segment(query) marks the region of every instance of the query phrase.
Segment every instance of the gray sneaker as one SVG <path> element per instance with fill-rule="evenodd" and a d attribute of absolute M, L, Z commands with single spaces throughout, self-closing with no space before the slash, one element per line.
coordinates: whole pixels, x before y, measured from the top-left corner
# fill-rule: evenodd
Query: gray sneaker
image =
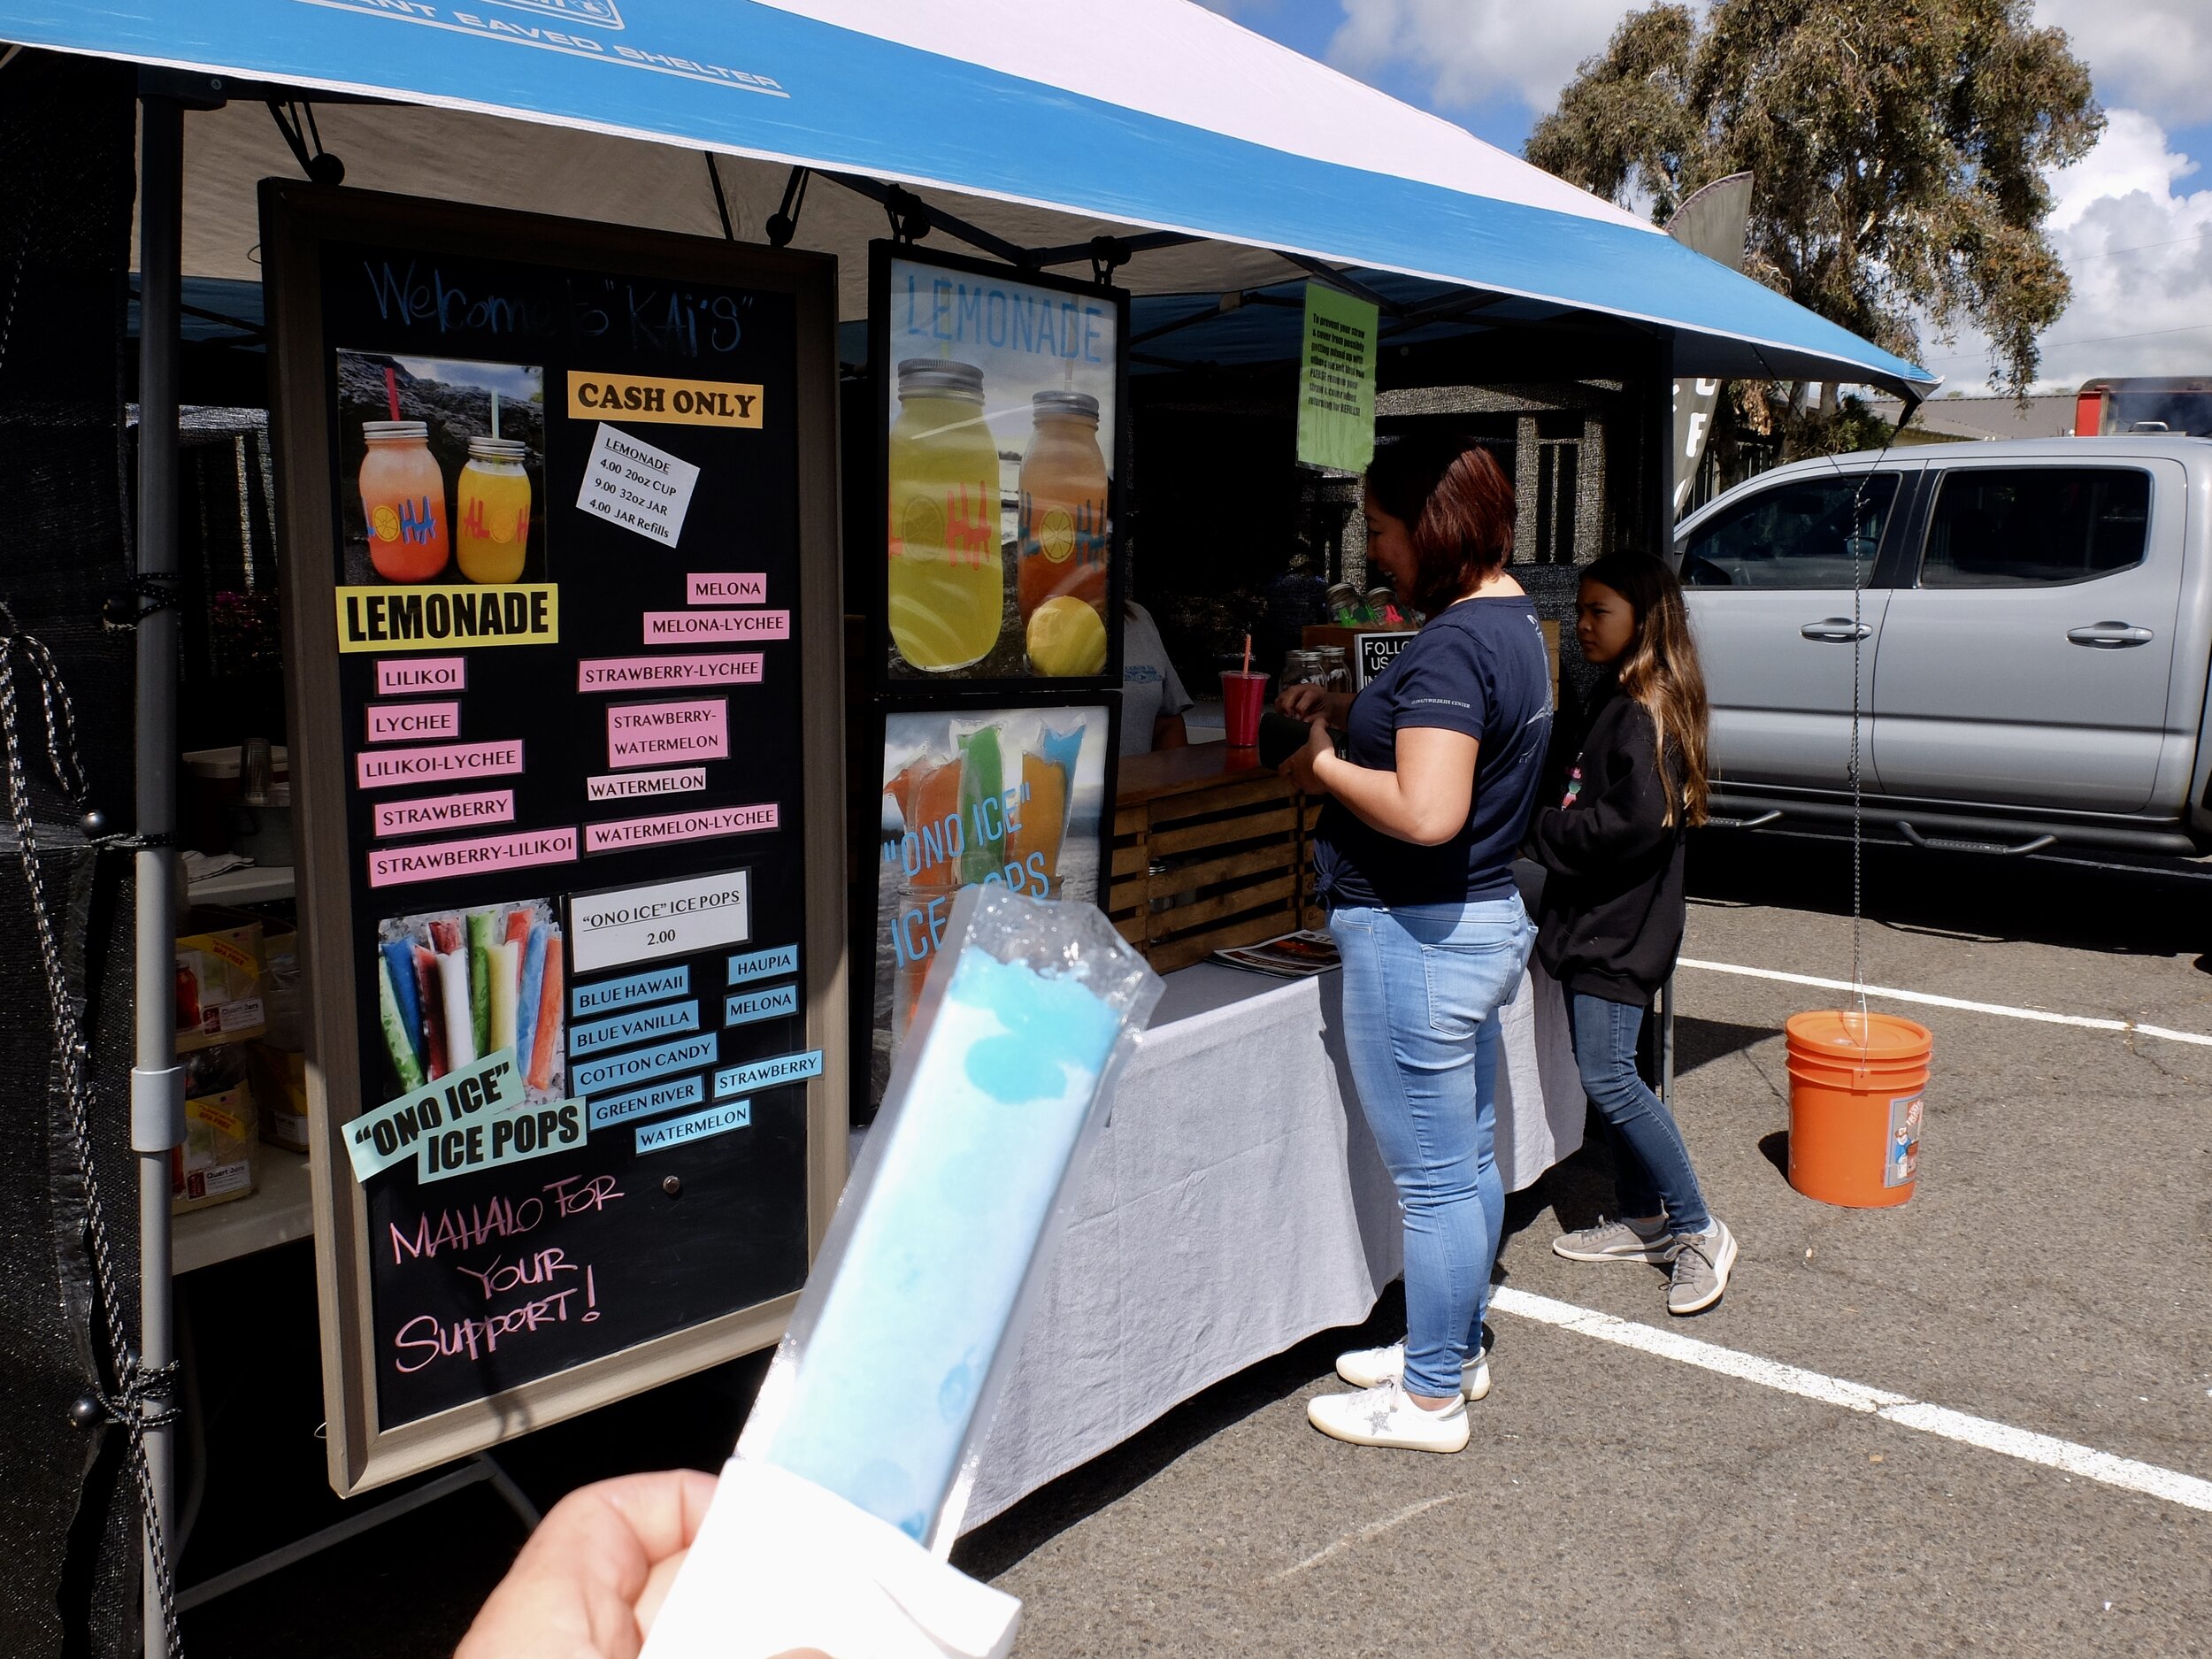
<path fill-rule="evenodd" d="M 1668 1297 L 1669 1312 L 1679 1316 L 1699 1313 L 1719 1302 L 1724 1294 L 1739 1251 L 1736 1240 L 1725 1225 L 1716 1218 L 1709 1233 L 1675 1235 L 1671 1279 Z"/>
<path fill-rule="evenodd" d="M 1673 1256 L 1675 1237 L 1663 1225 L 1655 1233 L 1643 1234 L 1625 1221 L 1601 1219 L 1595 1225 L 1563 1234 L 1555 1240 L 1552 1248 L 1556 1255 L 1571 1260 L 1591 1262 L 1622 1262 L 1664 1263 Z"/>

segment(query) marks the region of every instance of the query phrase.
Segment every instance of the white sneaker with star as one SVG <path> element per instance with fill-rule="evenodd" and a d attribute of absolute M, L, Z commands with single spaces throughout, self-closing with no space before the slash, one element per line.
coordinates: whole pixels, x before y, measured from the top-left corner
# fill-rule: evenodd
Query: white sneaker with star
<path fill-rule="evenodd" d="M 1470 1429 L 1463 1399 L 1454 1399 L 1446 1409 L 1432 1412 L 1412 1401 L 1397 1379 L 1389 1379 L 1375 1386 L 1353 1394 L 1320 1395 L 1309 1402 L 1308 1417 L 1314 1427 L 1333 1438 L 1353 1445 L 1455 1454 L 1468 1445 Z"/>

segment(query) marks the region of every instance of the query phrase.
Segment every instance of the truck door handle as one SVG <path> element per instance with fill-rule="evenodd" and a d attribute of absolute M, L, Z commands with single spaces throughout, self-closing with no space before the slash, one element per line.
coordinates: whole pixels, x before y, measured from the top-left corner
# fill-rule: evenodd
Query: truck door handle
<path fill-rule="evenodd" d="M 2155 637 L 2153 630 L 2116 621 L 2105 621 L 2070 630 L 2066 636 L 2071 643 L 2098 649 L 2113 649 L 2147 643 Z"/>
<path fill-rule="evenodd" d="M 1805 625 L 1801 629 L 1801 635 L 1810 641 L 1847 643 L 1870 638 L 1873 631 L 1871 625 L 1863 622 L 1855 625 L 1851 618 L 1839 617 L 1826 618 Z"/>

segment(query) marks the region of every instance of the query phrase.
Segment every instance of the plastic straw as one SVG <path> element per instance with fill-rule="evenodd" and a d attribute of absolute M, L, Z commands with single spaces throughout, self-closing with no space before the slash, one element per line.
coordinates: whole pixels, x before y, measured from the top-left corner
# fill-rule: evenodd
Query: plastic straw
<path fill-rule="evenodd" d="M 388 365 L 384 372 L 390 419 L 395 421 L 401 419 L 402 416 L 395 367 Z"/>
<path fill-rule="evenodd" d="M 1249 674 L 1250 670 L 1251 647 L 1251 637 L 1248 632 L 1244 636 L 1243 649 L 1242 673 Z"/>
<path fill-rule="evenodd" d="M 495 388 L 490 394 L 490 436 L 496 440 L 500 435 L 500 398 L 497 391 Z"/>

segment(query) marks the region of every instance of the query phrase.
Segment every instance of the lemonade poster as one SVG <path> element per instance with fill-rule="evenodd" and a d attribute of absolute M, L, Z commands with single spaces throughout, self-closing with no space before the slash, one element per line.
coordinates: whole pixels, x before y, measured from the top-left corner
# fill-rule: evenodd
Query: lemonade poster
<path fill-rule="evenodd" d="M 900 680 L 1094 680 L 1109 672 L 1114 632 L 1112 525 L 1123 322 L 1122 298 L 1111 289 L 1050 287 L 899 256 L 887 260 L 889 292 L 882 306 L 888 365 L 887 545 L 889 672 Z"/>

